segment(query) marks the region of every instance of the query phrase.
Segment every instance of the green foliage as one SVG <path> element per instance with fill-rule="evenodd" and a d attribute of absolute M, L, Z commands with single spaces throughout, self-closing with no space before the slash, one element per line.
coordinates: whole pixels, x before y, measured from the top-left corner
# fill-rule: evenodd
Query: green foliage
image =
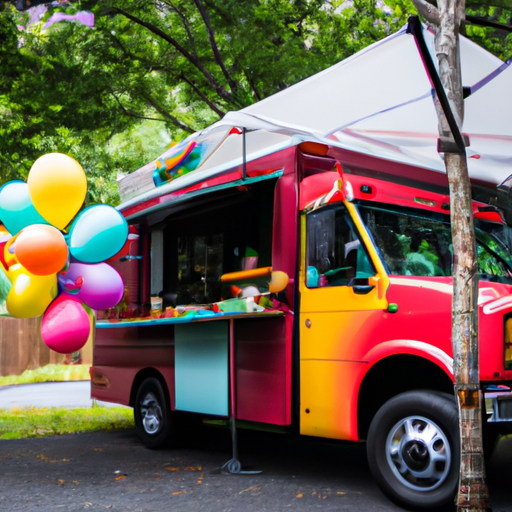
<path fill-rule="evenodd" d="M 467 34 L 472 40 L 503 60 L 512 59 L 512 4 L 507 0 L 471 0 L 467 2 L 467 14 L 475 17 L 479 19 L 497 23 L 510 28 L 510 30 L 501 29 L 494 27 L 488 27 L 475 24 L 468 24 L 466 28 Z"/>
<path fill-rule="evenodd" d="M 76 381 L 90 379 L 89 372 L 89 366 L 85 365 L 69 365 L 49 364 L 33 370 L 26 370 L 20 375 L 12 375 L 0 377 L 0 386 L 20 384 L 25 384 L 45 382 Z"/>
<path fill-rule="evenodd" d="M 375 6 L 375 0 L 354 0 L 353 5 L 343 8 L 341 0 L 326 3 L 322 0 L 246 0 L 170 0 L 150 4 L 136 0 L 90 0 L 57 8 L 72 13 L 79 9 L 91 9 L 97 18 L 94 30 L 76 23 L 57 23 L 42 31 L 42 24 L 34 24 L 21 33 L 16 25 L 26 25 L 28 13 L 20 14 L 7 5 L 0 12 L 2 50 L 0 61 L 4 73 L 0 80 L 0 183 L 17 178 L 26 179 L 33 161 L 44 153 L 55 151 L 70 154 L 84 166 L 89 180 L 88 203 L 102 201 L 117 203 L 115 177 L 135 170 L 163 152 L 169 139 L 179 139 L 210 124 L 230 110 L 237 110 L 289 86 L 348 56 L 400 27 L 406 20 L 405 0 L 389 0 L 395 11 L 389 16 Z M 148 122 L 157 127 L 149 130 Z"/>
<path fill-rule="evenodd" d="M 0 409 L 0 440 L 41 437 L 125 428 L 133 428 L 133 413 L 130 408 L 120 407 L 101 407 L 96 405 L 90 408 L 69 409 L 65 408 L 22 408 Z"/>
<path fill-rule="evenodd" d="M 150 3 L 140 0 L 83 0 L 79 3 L 62 4 L 46 14 L 44 21 L 57 9 L 72 14 L 79 10 L 92 10 L 96 17 L 94 30 L 78 23 L 60 22 L 43 31 L 41 22 L 19 31 L 17 25 L 27 26 L 28 13 L 19 13 L 9 4 L 0 4 L 0 184 L 15 178 L 26 179 L 32 163 L 41 155 L 53 151 L 70 154 L 85 167 L 89 183 L 87 202 L 118 202 L 116 177 L 137 169 L 162 153 L 169 139 L 178 140 L 209 125 L 230 110 L 238 110 L 308 77 L 345 58 L 402 27 L 416 10 L 410 0 L 384 0 L 378 8 L 376 0 L 243 0 L 166 0 Z M 468 26 L 468 35 L 498 55 L 506 56 L 510 49 L 510 37 L 487 27 Z M 510 16 L 510 8 L 505 0 L 475 0 L 467 2 L 474 13 L 504 21 Z"/>

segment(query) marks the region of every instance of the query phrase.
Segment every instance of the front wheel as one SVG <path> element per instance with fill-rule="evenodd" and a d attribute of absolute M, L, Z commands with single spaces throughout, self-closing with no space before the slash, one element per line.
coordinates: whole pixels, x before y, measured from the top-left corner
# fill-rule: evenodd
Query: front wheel
<path fill-rule="evenodd" d="M 372 474 L 382 491 L 391 499 L 401 504 L 419 509 L 431 509 L 446 504 L 454 499 L 458 483 L 460 459 L 458 413 L 454 397 L 446 394 L 424 391 L 414 391 L 400 394 L 392 398 L 379 409 L 370 426 L 367 442 L 368 458 Z"/>
<path fill-rule="evenodd" d="M 168 444 L 172 436 L 173 432 L 170 407 L 162 386 L 159 380 L 155 378 L 147 378 L 142 382 L 137 391 L 134 408 L 134 416 L 135 424 L 138 436 L 148 448 L 159 448 Z"/>

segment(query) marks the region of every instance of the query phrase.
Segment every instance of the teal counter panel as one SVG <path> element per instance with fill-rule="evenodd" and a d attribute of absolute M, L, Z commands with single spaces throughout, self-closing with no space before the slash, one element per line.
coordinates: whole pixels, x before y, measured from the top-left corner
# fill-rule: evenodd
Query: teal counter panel
<path fill-rule="evenodd" d="M 229 339 L 228 322 L 222 321 L 181 324 L 175 326 L 175 389 L 176 409 L 178 410 L 223 416 L 228 416 L 229 412 L 228 398 L 229 394 Z"/>

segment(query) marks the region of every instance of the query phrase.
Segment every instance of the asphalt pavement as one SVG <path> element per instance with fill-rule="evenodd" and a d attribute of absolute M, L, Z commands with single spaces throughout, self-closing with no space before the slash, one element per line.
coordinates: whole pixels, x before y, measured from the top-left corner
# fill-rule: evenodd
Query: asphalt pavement
<path fill-rule="evenodd" d="M 369 475 L 363 446 L 351 446 L 341 450 L 317 443 L 305 444 L 273 434 L 242 432 L 240 438 L 240 455 L 243 462 L 263 471 L 259 475 L 231 475 L 218 469 L 230 458 L 229 431 L 215 429 L 204 436 L 176 449 L 148 450 L 141 443 L 132 429 L 115 431 L 32 439 L 0 441 L 0 510 L 10 512 L 65 512 L 110 510 L 124 512 L 280 512 L 288 510 L 335 512 L 377 511 L 382 512 L 401 512 L 400 508 L 390 502 L 382 495 Z"/>
<path fill-rule="evenodd" d="M 172 449 L 148 450 L 139 440 L 134 429 L 129 429 L 30 439 L 0 440 L 0 511 L 15 512 L 97 511 L 106 510 L 153 512 L 168 510 L 175 512 L 280 512 L 288 510 L 347 512 L 371 511 L 384 512 L 400 512 L 402 508 L 392 503 L 381 493 L 370 474 L 364 444 L 333 443 L 311 438 L 303 438 L 274 433 L 239 430 L 239 459 L 245 468 L 261 470 L 261 474 L 231 475 L 221 468 L 232 456 L 231 436 L 228 429 L 204 427 L 189 436 Z M 91 406 L 89 382 L 72 382 L 13 386 L 0 388 L 0 408 L 19 406 L 47 406 L 82 407 Z M 487 469 L 493 512 L 512 512 L 512 438 L 501 438 Z"/>
<path fill-rule="evenodd" d="M 328 443 L 319 440 L 251 431 L 240 431 L 239 453 L 242 464 L 263 471 L 259 474 L 233 475 L 220 470 L 231 456 L 229 430 L 211 428 L 206 432 L 172 449 L 150 450 L 144 447 L 132 429 L 30 439 L 0 441 L 0 510 L 10 512 L 62 512 L 116 510 L 122 512 L 283 512 L 288 510 L 334 512 L 399 512 L 403 509 L 389 501 L 378 489 L 370 474 L 364 445 Z M 488 479 L 494 512 L 510 512 L 512 508 L 511 480 L 512 476 L 512 439 L 505 439 L 498 456 L 489 464 Z"/>

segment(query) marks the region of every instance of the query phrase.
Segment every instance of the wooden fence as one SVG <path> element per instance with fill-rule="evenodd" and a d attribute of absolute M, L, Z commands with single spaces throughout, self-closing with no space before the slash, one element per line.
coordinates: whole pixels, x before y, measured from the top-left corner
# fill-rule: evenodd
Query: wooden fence
<path fill-rule="evenodd" d="M 66 356 L 55 352 L 49 349 L 40 336 L 38 318 L 21 319 L 6 317 L 0 317 L 0 376 L 13 375 L 19 375 L 28 369 L 34 369 L 49 364 L 61 364 L 65 362 Z M 90 340 L 81 352 L 81 363 L 86 364 L 92 364 L 92 340 Z"/>

